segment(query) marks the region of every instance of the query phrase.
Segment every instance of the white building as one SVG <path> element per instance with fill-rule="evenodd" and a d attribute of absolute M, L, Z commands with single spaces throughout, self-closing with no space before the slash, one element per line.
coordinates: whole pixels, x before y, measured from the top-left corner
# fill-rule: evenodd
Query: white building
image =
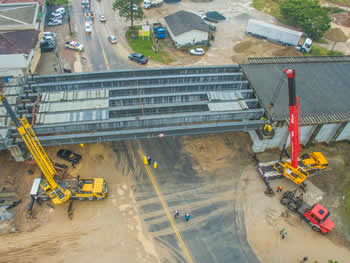
<path fill-rule="evenodd" d="M 164 18 L 168 26 L 167 28 L 170 36 L 174 42 L 175 46 L 179 47 L 188 45 L 203 44 L 207 43 L 210 40 L 208 39 L 210 30 L 208 25 L 201 19 L 201 17 L 193 13 L 188 12 L 183 10 L 167 16 Z"/>

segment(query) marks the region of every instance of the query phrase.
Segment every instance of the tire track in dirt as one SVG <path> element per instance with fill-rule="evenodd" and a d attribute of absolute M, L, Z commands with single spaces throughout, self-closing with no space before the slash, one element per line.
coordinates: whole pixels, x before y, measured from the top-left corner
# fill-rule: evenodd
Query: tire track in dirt
<path fill-rule="evenodd" d="M 67 233 L 52 233 L 45 235 L 36 235 L 32 233 L 28 233 L 22 234 L 20 238 L 16 238 L 15 241 L 11 241 L 7 238 L 3 238 L 0 243 L 0 263 L 17 263 L 21 262 L 26 263 L 31 263 L 36 262 L 37 259 L 43 256 L 53 256 L 58 253 L 64 246 L 75 247 L 77 242 L 81 236 L 87 234 L 83 232 L 71 232 Z"/>

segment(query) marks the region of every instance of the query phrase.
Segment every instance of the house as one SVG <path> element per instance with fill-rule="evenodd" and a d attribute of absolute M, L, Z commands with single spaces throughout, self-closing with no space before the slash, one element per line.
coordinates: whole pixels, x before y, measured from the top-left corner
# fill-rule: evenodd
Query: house
<path fill-rule="evenodd" d="M 5 32 L 0 32 L 0 76 L 21 76 L 25 75 L 29 71 L 34 72 L 37 64 L 40 57 L 40 49 L 38 40 L 40 31 L 34 30 L 25 30 L 21 31 Z"/>
<path fill-rule="evenodd" d="M 24 76 L 28 71 L 35 72 L 35 70 L 41 55 L 39 42 L 44 27 L 45 5 L 39 1 L 35 2 L 26 0 L 1 0 L 0 9 L 0 77 L 7 76 Z"/>
<path fill-rule="evenodd" d="M 188 12 L 183 10 L 167 16 L 164 18 L 167 24 L 168 32 L 174 43 L 178 47 L 199 44 L 204 44 L 208 43 L 208 35 L 210 31 L 209 27 L 201 18 L 201 17 L 193 13 Z"/>

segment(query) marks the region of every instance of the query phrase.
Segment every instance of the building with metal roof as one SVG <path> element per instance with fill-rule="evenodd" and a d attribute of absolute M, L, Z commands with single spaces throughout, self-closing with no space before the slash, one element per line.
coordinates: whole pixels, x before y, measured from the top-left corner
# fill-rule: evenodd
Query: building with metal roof
<path fill-rule="evenodd" d="M 209 25 L 204 22 L 201 17 L 193 13 L 188 12 L 183 10 L 172 14 L 165 17 L 164 18 L 168 26 L 168 30 L 169 34 L 174 42 L 176 46 L 195 45 L 193 44 L 203 43 L 208 41 L 208 34 L 210 31 Z"/>
<path fill-rule="evenodd" d="M 343 56 L 341 57 L 291 57 L 269 58 L 250 58 L 248 64 L 242 64 L 241 68 L 249 82 L 257 97 L 261 106 L 265 109 L 265 114 L 271 123 L 275 128 L 275 136 L 271 139 L 261 139 L 255 132 L 251 132 L 256 151 L 263 151 L 267 148 L 282 146 L 285 139 L 288 135 L 288 130 L 287 126 L 289 117 L 288 96 L 288 84 L 283 69 L 294 69 L 296 72 L 296 95 L 300 97 L 301 127 L 301 143 L 305 145 L 316 142 L 324 142 L 329 143 L 346 139 L 350 139 L 350 105 L 349 101 L 350 97 L 350 56 Z M 268 107 L 280 82 L 283 85 L 275 100 L 273 107 Z"/>

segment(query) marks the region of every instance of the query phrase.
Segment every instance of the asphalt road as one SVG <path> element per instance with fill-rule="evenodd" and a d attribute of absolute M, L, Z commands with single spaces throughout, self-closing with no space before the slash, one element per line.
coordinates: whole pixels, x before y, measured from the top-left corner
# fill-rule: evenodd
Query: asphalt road
<path fill-rule="evenodd" d="M 83 11 L 80 5 L 80 1 L 73 1 L 73 15 L 76 22 L 77 30 L 77 40 L 83 43 L 85 47 L 85 50 L 83 56 L 87 56 L 92 71 L 103 71 L 113 69 L 125 69 L 132 68 L 132 66 L 128 61 L 126 57 L 120 57 L 115 46 L 108 42 L 108 37 L 110 34 L 114 34 L 117 29 L 117 24 L 114 15 L 107 16 L 107 22 L 100 23 L 99 19 L 99 15 L 106 12 L 104 9 L 109 7 L 103 5 L 102 2 L 96 2 L 95 0 L 91 0 L 92 9 L 96 16 L 92 25 L 93 29 L 92 33 L 85 33 L 85 19 Z"/>
<path fill-rule="evenodd" d="M 129 167 L 134 186 L 134 194 L 138 209 L 150 234 L 154 238 L 157 252 L 161 258 L 161 262 L 186 262 L 217 263 L 221 262 L 250 263 L 259 262 L 247 241 L 245 229 L 243 210 L 240 205 L 239 199 L 236 194 L 236 187 L 239 176 L 231 172 L 225 171 L 216 171 L 210 174 L 199 174 L 193 167 L 195 163 L 190 157 L 182 153 L 183 137 L 178 137 L 128 142 L 113 142 L 113 148 L 117 155 L 126 155 L 129 160 Z M 152 157 L 159 165 L 158 169 L 150 168 L 151 173 L 161 194 L 161 198 L 157 193 L 140 157 L 141 152 Z M 160 199 L 164 200 L 170 215 L 170 220 Z M 187 211 L 191 217 L 189 222 L 184 221 L 184 215 Z M 173 220 L 173 216 L 176 210 L 180 211 L 180 216 Z M 185 255 L 183 245 L 187 248 L 190 255 L 190 259 Z M 183 242 L 178 237 L 175 230 L 178 230 Z"/>

